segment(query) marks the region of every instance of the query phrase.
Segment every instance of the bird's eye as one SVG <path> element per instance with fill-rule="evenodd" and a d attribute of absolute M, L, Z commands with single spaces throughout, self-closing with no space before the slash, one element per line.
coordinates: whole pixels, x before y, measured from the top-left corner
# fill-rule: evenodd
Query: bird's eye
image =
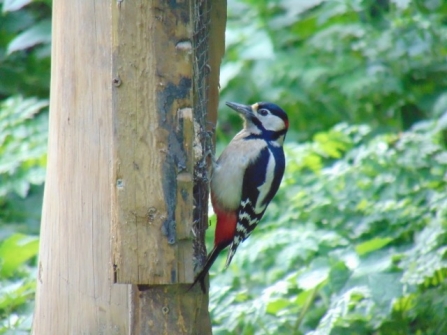
<path fill-rule="evenodd" d="M 268 110 L 264 109 L 260 109 L 258 112 L 258 114 L 262 115 L 260 116 L 265 116 L 269 113 Z"/>

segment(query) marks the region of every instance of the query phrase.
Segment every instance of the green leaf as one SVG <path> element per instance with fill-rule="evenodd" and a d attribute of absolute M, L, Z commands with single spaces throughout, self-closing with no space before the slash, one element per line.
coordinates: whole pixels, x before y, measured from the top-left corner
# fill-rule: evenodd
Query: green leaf
<path fill-rule="evenodd" d="M 403 9 L 409 8 L 408 7 L 411 1 L 409 0 L 391 0 L 391 2 L 395 4 L 398 8 Z"/>
<path fill-rule="evenodd" d="M 437 220 L 434 220 L 420 232 L 416 236 L 414 246 L 405 253 L 405 257 L 400 261 L 400 266 L 404 271 L 402 282 L 408 284 L 414 284 L 419 285 L 435 277 L 440 270 L 447 270 L 447 261 L 445 256 L 447 253 L 447 246 L 444 245 L 443 238 L 445 238 L 446 230 L 443 224 Z"/>
<path fill-rule="evenodd" d="M 0 288 L 0 310 L 10 312 L 25 303 L 34 296 L 35 292 L 35 288 L 36 284 L 34 280 L 23 279 L 18 281 L 12 282 L 3 282 Z"/>
<path fill-rule="evenodd" d="M 369 285 L 371 293 L 371 297 L 377 306 L 378 311 L 377 313 L 382 314 L 382 317 L 388 317 L 392 309 L 392 305 L 395 300 L 403 294 L 403 286 L 400 280 L 402 276 L 401 273 L 376 273 L 368 276 Z M 376 313 L 376 318 L 378 316 Z"/>
<path fill-rule="evenodd" d="M 30 3 L 31 3 L 32 0 L 4 0 L 3 3 L 3 13 L 10 12 L 18 10 L 23 7 Z"/>
<path fill-rule="evenodd" d="M 350 277 L 351 273 L 350 269 L 342 262 L 337 262 L 336 264 L 332 266 L 329 275 L 329 284 L 331 287 L 331 291 L 336 292 L 341 291 Z"/>
<path fill-rule="evenodd" d="M 361 256 L 365 255 L 371 252 L 382 248 L 391 242 L 394 239 L 388 237 L 384 238 L 377 237 L 359 244 L 355 247 L 356 252 Z"/>
<path fill-rule="evenodd" d="M 346 316 L 348 315 L 354 305 L 358 308 L 365 308 L 365 312 L 369 309 L 370 305 L 369 301 L 370 291 L 365 287 L 354 287 L 340 296 L 334 297 L 331 301 L 331 306 L 319 323 L 315 331 L 309 332 L 308 335 L 329 335 L 337 324 Z"/>
<path fill-rule="evenodd" d="M 309 290 L 314 288 L 322 283 L 328 279 L 330 268 L 326 260 L 322 258 L 318 259 L 315 259 L 312 263 L 309 269 L 305 271 L 298 277 L 297 281 L 299 287 L 305 290 Z"/>
<path fill-rule="evenodd" d="M 27 49 L 41 43 L 49 43 L 51 40 L 51 20 L 43 20 L 30 28 L 26 30 L 13 39 L 9 44 L 7 49 L 7 53 L 10 54 L 16 51 Z"/>
<path fill-rule="evenodd" d="M 39 239 L 34 236 L 29 236 L 21 234 L 14 234 L 2 242 L 0 246 L 0 252 L 1 268 L 0 273 L 2 277 L 10 277 L 21 265 L 32 257 L 36 256 L 38 252 L 39 243 Z"/>
<path fill-rule="evenodd" d="M 273 300 L 268 302 L 266 309 L 267 313 L 274 315 L 276 315 L 278 312 L 287 308 L 293 303 L 287 299 L 279 298 L 280 299 Z"/>
<path fill-rule="evenodd" d="M 41 114 L 34 116 L 44 107 L 48 106 L 48 101 L 33 98 L 25 99 L 21 97 L 12 97 L 0 104 L 0 197 L 5 195 L 10 192 L 14 192 L 24 197 L 29 190 L 30 184 L 41 184 L 44 180 L 45 172 L 48 118 L 46 114 Z"/>

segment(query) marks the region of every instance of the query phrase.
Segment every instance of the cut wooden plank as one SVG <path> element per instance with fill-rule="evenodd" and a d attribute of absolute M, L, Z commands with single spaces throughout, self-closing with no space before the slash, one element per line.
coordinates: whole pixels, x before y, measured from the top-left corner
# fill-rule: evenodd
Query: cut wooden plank
<path fill-rule="evenodd" d="M 122 2 L 117 6 L 112 6 L 113 22 L 113 74 L 115 86 L 113 92 L 114 144 L 115 157 L 113 163 L 113 241 L 115 282 L 120 283 L 143 284 L 165 284 L 184 283 L 193 281 L 192 260 L 193 250 L 191 237 L 193 200 L 193 171 L 194 161 L 192 144 L 194 139 L 193 112 L 193 60 L 192 56 L 193 20 L 191 16 L 192 1 L 135 0 Z"/>

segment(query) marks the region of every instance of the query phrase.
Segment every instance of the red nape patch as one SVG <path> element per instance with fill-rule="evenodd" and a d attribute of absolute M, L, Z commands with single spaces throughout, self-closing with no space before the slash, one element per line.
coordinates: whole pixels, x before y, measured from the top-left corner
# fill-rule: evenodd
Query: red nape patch
<path fill-rule="evenodd" d="M 214 209 L 217 217 L 217 221 L 215 235 L 215 245 L 229 245 L 232 241 L 234 237 L 236 228 L 237 218 L 236 212 L 226 212 L 216 209 Z"/>
<path fill-rule="evenodd" d="M 284 120 L 285 126 L 287 130 L 289 127 L 289 121 L 288 120 Z"/>

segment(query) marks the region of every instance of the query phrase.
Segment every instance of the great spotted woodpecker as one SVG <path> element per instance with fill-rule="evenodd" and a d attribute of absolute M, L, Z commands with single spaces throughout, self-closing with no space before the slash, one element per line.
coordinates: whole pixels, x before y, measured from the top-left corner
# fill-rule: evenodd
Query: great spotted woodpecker
<path fill-rule="evenodd" d="M 247 239 L 263 216 L 268 205 L 278 190 L 285 168 L 285 158 L 283 150 L 283 144 L 288 128 L 288 118 L 286 113 L 277 105 L 267 102 L 261 102 L 249 105 L 227 102 L 226 105 L 238 112 L 244 120 L 244 127 L 230 142 L 214 165 L 211 180 L 211 195 L 212 205 L 217 218 L 214 247 L 208 256 L 204 267 L 196 277 L 192 287 L 200 281 L 202 290 L 205 294 L 205 277 L 220 252 L 230 245 L 226 263 L 226 268 L 230 263 L 240 243 Z"/>

